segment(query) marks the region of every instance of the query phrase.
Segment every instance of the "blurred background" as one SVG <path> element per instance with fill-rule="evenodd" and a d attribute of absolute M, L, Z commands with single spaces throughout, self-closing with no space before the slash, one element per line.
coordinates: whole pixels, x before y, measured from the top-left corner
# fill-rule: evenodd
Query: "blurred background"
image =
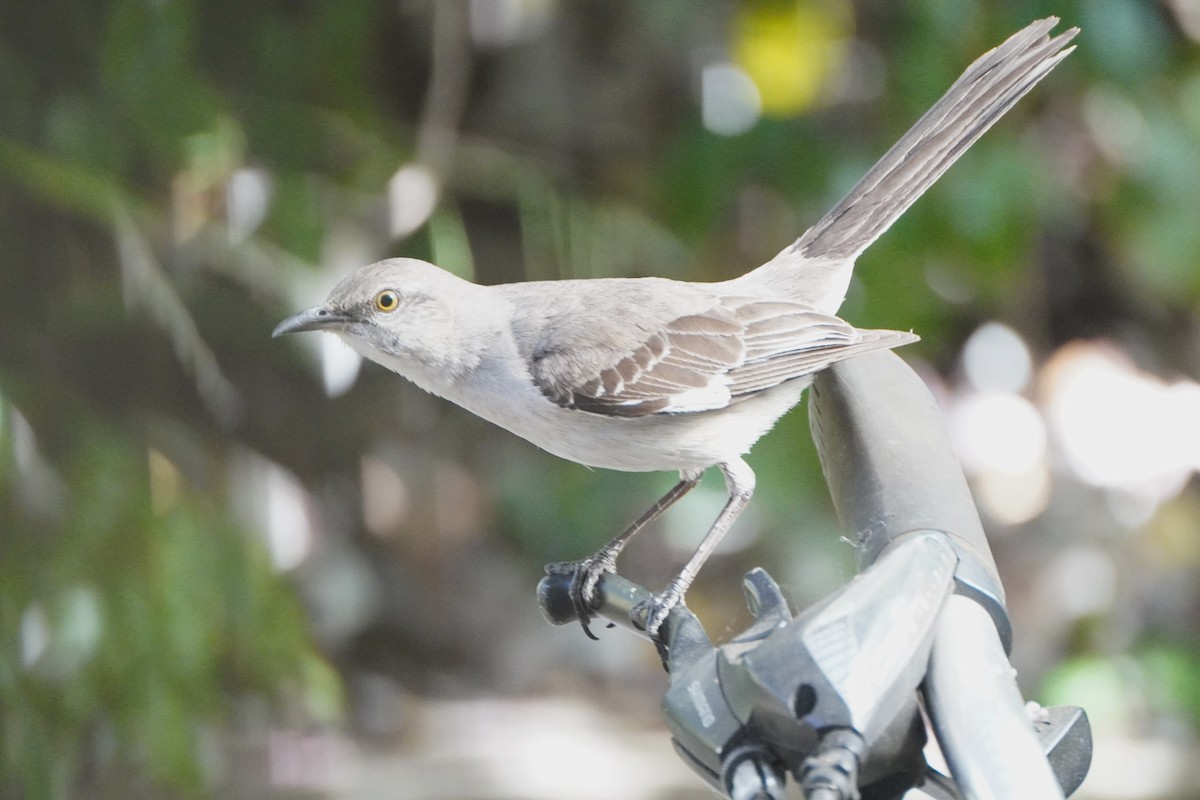
<path fill-rule="evenodd" d="M 924 340 L 902 351 L 940 398 L 995 548 L 1016 626 L 1014 661 L 1027 696 L 1089 709 L 1098 752 L 1083 794 L 1093 798 L 1200 798 L 1200 177 L 1200 1 L 960 2 L 517 0 L 428 1 L 43 0 L 0 4 L 0 790 L 3 798 L 700 798 L 712 796 L 674 757 L 656 708 L 666 680 L 650 645 L 622 631 L 601 631 L 600 643 L 544 623 L 533 598 L 542 563 L 587 555 L 668 488 L 675 476 L 595 472 L 555 459 L 358 359 L 331 335 L 270 340 L 279 319 L 316 301 L 351 268 L 391 255 L 422 257 L 480 282 L 596 276 L 732 277 L 769 259 L 823 214 L 977 56 L 1037 17 L 1055 14 L 1083 29 L 1078 50 L 999 123 L 863 259 L 842 314 L 859 326 L 915 329 Z M 747 624 L 739 583 L 748 567 L 766 565 L 798 607 L 813 602 L 853 574 L 800 408 L 749 457 L 760 479 L 756 500 L 688 597 L 717 640 Z M 624 570 L 657 587 L 680 566 L 724 499 L 715 475 L 630 550 Z"/>

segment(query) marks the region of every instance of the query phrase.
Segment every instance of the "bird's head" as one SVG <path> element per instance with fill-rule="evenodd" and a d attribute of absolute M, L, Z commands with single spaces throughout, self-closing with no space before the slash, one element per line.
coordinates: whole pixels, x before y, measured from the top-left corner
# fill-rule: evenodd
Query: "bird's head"
<path fill-rule="evenodd" d="M 483 289 L 429 263 L 415 259 L 395 258 L 369 265 L 350 274 L 335 286 L 323 304 L 304 310 L 282 321 L 273 331 L 273 336 L 310 331 L 334 332 L 359 354 L 422 384 L 425 374 L 452 377 L 478 360 L 480 346 L 477 340 L 478 315 L 474 310 L 488 305 L 472 300 Z"/>

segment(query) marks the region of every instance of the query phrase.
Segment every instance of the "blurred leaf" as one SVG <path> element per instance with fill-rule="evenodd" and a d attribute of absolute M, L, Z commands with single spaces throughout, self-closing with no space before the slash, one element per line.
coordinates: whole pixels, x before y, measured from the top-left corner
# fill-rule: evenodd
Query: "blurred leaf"
<path fill-rule="evenodd" d="M 310 175 L 291 172 L 276 172 L 274 176 L 276 197 L 265 225 L 266 232 L 294 255 L 310 263 L 316 263 L 320 258 L 323 235 L 321 198 L 316 179 Z"/>
<path fill-rule="evenodd" d="M 1196 731 L 1200 729 L 1200 660 L 1200 652 L 1193 646 L 1152 644 L 1135 649 L 1131 653 L 1108 656 L 1087 656 L 1072 659 L 1055 668 L 1044 681 L 1040 694 L 1045 705 L 1072 704 L 1085 707 L 1094 727 L 1099 731 L 1132 730 L 1136 732 L 1147 729 L 1153 717 L 1185 721 Z"/>
<path fill-rule="evenodd" d="M 1129 83 L 1163 71 L 1166 53 L 1171 49 L 1167 46 L 1168 35 L 1157 14 L 1149 13 L 1144 5 L 1136 0 L 1112 0 L 1103 4 L 1083 2 L 1078 4 L 1076 24 L 1083 30 L 1081 57 L 1089 61 L 1096 72 Z"/>
<path fill-rule="evenodd" d="M 1085 707 L 1093 728 L 1099 732 L 1120 729 L 1127 717 L 1131 700 L 1127 678 L 1119 659 L 1096 657 L 1072 659 L 1055 668 L 1045 680 L 1039 694 L 1040 701 L 1045 705 L 1073 704 Z"/>
<path fill-rule="evenodd" d="M 214 128 L 221 103 L 216 92 L 192 67 L 197 23 L 195 4 L 189 0 L 176 0 L 164 3 L 148 3 L 141 0 L 112 0 L 103 41 L 100 64 L 101 76 L 118 125 L 131 123 L 141 142 L 163 167 L 175 163 L 179 157 L 179 145 L 194 133 Z"/>
<path fill-rule="evenodd" d="M 1144 686 L 1151 707 L 1161 713 L 1181 716 L 1191 724 L 1193 731 L 1200 732 L 1200 651 L 1193 642 L 1191 646 L 1162 644 L 1151 645 L 1140 653 L 1138 659 L 1144 672 L 1145 679 Z"/>
<path fill-rule="evenodd" d="M 56 208 L 80 214 L 94 222 L 106 222 L 111 219 L 115 202 L 120 195 L 120 190 L 110 174 L 93 172 L 85 167 L 49 157 L 16 142 L 0 139 L 0 170 L 12 181 Z"/>
<path fill-rule="evenodd" d="M 1188 129 L 1178 116 L 1176 108 L 1144 98 L 1138 104 L 1137 112 L 1142 115 L 1142 135 L 1129 144 L 1137 150 L 1126 155 L 1131 161 L 1129 190 L 1114 203 L 1111 229 L 1118 238 L 1116 245 L 1130 271 L 1130 281 L 1168 301 L 1200 297 L 1200 275 L 1196 255 L 1200 250 L 1200 227 L 1194 224 L 1193 192 L 1200 179 L 1200 128 Z"/>

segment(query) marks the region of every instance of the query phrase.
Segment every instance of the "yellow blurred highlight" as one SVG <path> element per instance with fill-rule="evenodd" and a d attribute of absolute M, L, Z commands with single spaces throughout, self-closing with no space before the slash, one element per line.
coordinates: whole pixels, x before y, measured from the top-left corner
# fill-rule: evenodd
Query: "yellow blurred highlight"
<path fill-rule="evenodd" d="M 760 91 L 763 115 L 785 118 L 798 115 L 816 103 L 826 82 L 834 73 L 845 53 L 847 42 L 852 33 L 848 6 L 842 2 L 762 2 L 745 5 L 739 14 L 735 28 L 734 58 L 736 62 L 754 81 Z"/>
<path fill-rule="evenodd" d="M 177 468 L 172 461 L 158 450 L 151 447 L 148 451 L 148 466 L 151 504 L 153 513 L 158 516 L 166 514 L 176 502 L 181 490 L 182 478 Z"/>

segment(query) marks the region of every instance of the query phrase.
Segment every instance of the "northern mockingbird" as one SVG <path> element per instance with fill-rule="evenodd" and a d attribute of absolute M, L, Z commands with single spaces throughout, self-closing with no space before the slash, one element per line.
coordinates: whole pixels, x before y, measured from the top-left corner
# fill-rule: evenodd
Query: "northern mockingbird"
<path fill-rule="evenodd" d="M 696 485 L 706 469 L 716 465 L 724 475 L 729 500 L 679 575 L 637 617 L 652 637 L 753 494 L 756 477 L 742 457 L 798 401 L 815 372 L 854 355 L 916 341 L 913 333 L 857 329 L 834 315 L 846 292 L 856 257 L 882 234 L 974 141 L 1074 48 L 1063 48 L 1078 32 L 1073 28 L 1050 39 L 1055 17 L 1035 22 L 974 62 L 943 96 L 827 215 L 768 263 L 740 277 L 717 283 L 681 282 L 656 278 L 571 280 L 478 286 L 422 261 L 398 257 L 364 267 L 338 283 L 324 304 L 301 312 L 281 322 L 272 335 L 319 330 L 335 333 L 362 356 L 563 458 L 589 466 L 627 471 L 679 471 L 680 481 L 636 521 L 590 558 L 557 568 L 575 571 L 574 593 L 586 631 L 587 605 L 600 575 L 614 569 L 617 556 L 632 537 Z"/>

